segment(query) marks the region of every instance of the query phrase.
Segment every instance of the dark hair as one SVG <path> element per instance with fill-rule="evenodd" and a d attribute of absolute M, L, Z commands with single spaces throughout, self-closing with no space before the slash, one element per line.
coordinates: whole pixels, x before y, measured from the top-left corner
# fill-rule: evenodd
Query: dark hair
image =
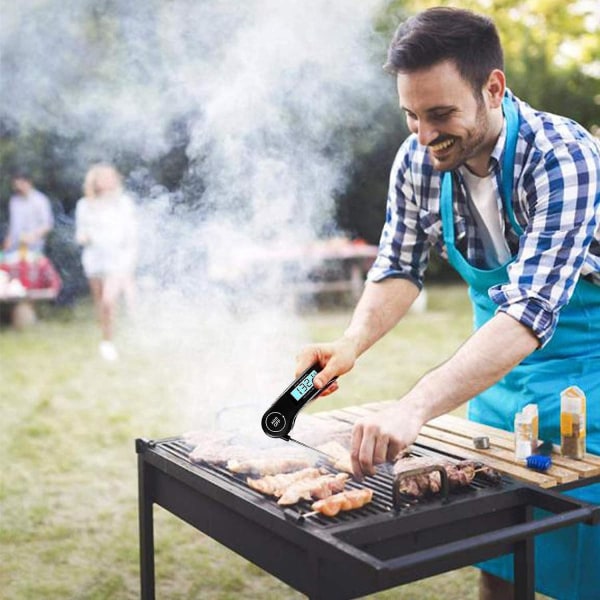
<path fill-rule="evenodd" d="M 446 7 L 436 7 L 424 11 L 408 19 L 400 25 L 394 35 L 388 51 L 388 59 L 383 68 L 392 73 L 412 72 L 427 68 L 447 60 L 453 61 L 462 77 L 471 85 L 477 96 L 493 69 L 503 69 L 503 52 L 497 30 L 492 20 L 484 16 L 465 10 Z"/>
<path fill-rule="evenodd" d="M 32 182 L 32 179 L 30 173 L 25 169 L 20 168 L 12 172 L 11 180 L 13 181 L 18 179 L 27 181 Z"/>

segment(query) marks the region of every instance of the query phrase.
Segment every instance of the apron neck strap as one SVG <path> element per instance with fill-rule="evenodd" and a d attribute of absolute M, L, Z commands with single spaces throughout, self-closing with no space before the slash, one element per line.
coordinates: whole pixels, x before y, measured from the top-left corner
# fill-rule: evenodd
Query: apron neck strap
<path fill-rule="evenodd" d="M 502 163 L 500 192 L 505 210 L 514 229 L 519 236 L 523 233 L 523 229 L 516 220 L 512 206 L 512 195 L 514 176 L 514 166 L 519 128 L 519 118 L 516 108 L 506 92 L 501 104 L 506 124 L 506 135 Z M 452 175 L 451 171 L 442 172 L 441 191 L 441 207 L 444 242 L 454 244 L 453 207 L 453 188 Z"/>
<path fill-rule="evenodd" d="M 514 169 L 517 141 L 519 130 L 519 117 L 516 109 L 506 92 L 502 102 L 502 107 L 506 123 L 506 136 L 502 166 L 502 180 L 501 191 L 503 203 L 513 227 L 519 236 L 522 234 L 523 230 L 516 220 L 512 206 L 512 194 L 514 178 Z"/>

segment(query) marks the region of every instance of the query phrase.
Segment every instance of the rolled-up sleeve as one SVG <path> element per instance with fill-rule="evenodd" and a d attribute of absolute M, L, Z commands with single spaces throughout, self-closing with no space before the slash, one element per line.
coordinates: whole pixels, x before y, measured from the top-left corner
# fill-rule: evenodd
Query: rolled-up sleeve
<path fill-rule="evenodd" d="M 415 187 L 412 182 L 410 166 L 411 146 L 415 145 L 413 138 L 408 138 L 397 153 L 390 175 L 385 224 L 383 228 L 377 257 L 368 274 L 368 281 L 378 282 L 391 277 L 408 279 L 420 288 L 423 284 L 423 276 L 427 265 L 429 253 L 429 245 L 426 234 L 419 227 L 419 206 L 416 200 Z"/>
<path fill-rule="evenodd" d="M 600 161 L 598 152 L 584 145 L 572 143 L 560 147 L 537 157 L 523 174 L 522 201 L 528 204 L 529 222 L 521 239 L 517 257 L 508 270 L 509 280 L 507 284 L 492 287 L 489 292 L 491 299 L 499 306 L 498 310 L 507 313 L 531 329 L 543 346 L 551 339 L 560 318 L 560 311 L 570 300 L 600 220 Z"/>

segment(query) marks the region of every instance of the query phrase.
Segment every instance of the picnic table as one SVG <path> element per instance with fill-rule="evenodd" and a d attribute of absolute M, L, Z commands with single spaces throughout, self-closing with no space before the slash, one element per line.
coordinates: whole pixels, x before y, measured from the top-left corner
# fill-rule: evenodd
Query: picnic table
<path fill-rule="evenodd" d="M 13 326 L 20 329 L 36 321 L 36 303 L 55 300 L 60 290 L 62 284 L 60 276 L 48 258 L 42 254 L 25 251 L 6 254 L 0 261 L 0 305 L 8 306 L 10 322 Z"/>
<path fill-rule="evenodd" d="M 311 293 L 334 292 L 350 292 L 354 302 L 360 298 L 367 273 L 377 255 L 377 246 L 364 243 L 341 240 L 337 243 L 316 244 L 306 249 L 303 258 L 311 267 L 306 281 L 296 283 L 297 291 Z"/>
<path fill-rule="evenodd" d="M 226 261 L 221 257 L 209 255 L 208 273 L 211 280 L 225 283 L 234 286 L 238 283 L 255 279 L 268 277 L 278 282 L 292 295 L 301 295 L 342 292 L 349 292 L 355 302 L 361 295 L 366 275 L 377 254 L 377 246 L 368 244 L 360 239 L 355 241 L 344 238 L 332 238 L 325 240 L 320 240 L 305 244 L 279 244 L 275 246 L 264 245 L 245 248 L 234 257 L 228 255 Z"/>

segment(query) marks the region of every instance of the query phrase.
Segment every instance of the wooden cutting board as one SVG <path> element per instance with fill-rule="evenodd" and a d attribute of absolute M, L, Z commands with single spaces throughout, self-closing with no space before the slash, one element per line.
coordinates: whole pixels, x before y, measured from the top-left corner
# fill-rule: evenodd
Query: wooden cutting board
<path fill-rule="evenodd" d="M 524 467 L 524 462 L 514 458 L 514 433 L 474 422 L 452 415 L 444 415 L 427 422 L 416 441 L 433 449 L 467 459 L 478 460 L 501 472 L 544 488 L 551 488 L 555 486 L 600 475 L 600 457 L 587 453 L 582 461 L 561 456 L 559 447 L 555 446 L 552 455 L 552 466 L 544 473 Z M 391 400 L 313 414 L 317 417 L 353 422 L 391 404 Z M 476 449 L 473 444 L 473 437 L 488 436 L 490 443 L 490 449 Z"/>

